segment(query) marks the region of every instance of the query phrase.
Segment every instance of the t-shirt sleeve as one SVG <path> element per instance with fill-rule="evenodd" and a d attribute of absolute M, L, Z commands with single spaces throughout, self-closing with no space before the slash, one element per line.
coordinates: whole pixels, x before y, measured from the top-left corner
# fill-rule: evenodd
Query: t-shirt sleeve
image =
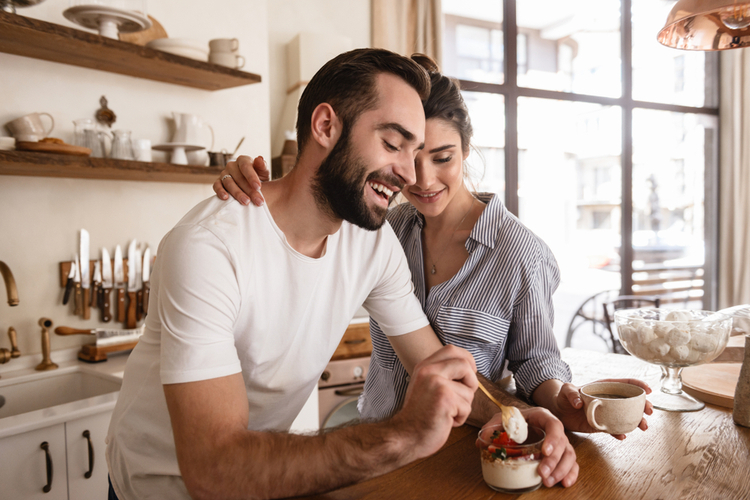
<path fill-rule="evenodd" d="M 233 332 L 240 305 L 239 287 L 231 255 L 222 242 L 211 232 L 197 225 L 175 227 L 161 244 L 154 278 L 159 300 L 157 313 L 161 324 L 161 379 L 163 384 L 181 383 L 222 377 L 241 372 L 241 366 L 236 348 Z"/>
<path fill-rule="evenodd" d="M 391 336 L 401 335 L 412 332 L 428 325 L 429 321 L 423 311 L 420 303 L 414 293 L 414 288 L 411 278 L 411 274 L 405 254 L 397 238 L 390 225 L 386 222 L 381 231 L 382 244 L 375 260 L 375 264 L 379 265 L 380 276 L 376 285 L 372 290 L 363 305 L 370 315 L 377 323 L 386 335 Z"/>

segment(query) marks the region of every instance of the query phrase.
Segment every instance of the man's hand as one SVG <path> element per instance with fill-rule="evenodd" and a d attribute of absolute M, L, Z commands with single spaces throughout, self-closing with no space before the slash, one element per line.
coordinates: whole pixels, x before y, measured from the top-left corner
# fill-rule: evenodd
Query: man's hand
<path fill-rule="evenodd" d="M 580 397 L 579 391 L 579 387 L 569 383 L 564 383 L 560 388 L 554 403 L 555 408 L 554 413 L 558 416 L 565 426 L 566 430 L 589 433 L 600 432 L 590 426 L 587 420 L 583 402 Z M 650 388 L 646 383 L 636 379 L 605 379 L 599 381 L 617 382 L 633 384 L 644 389 L 648 395 L 652 392 Z M 647 399 L 644 412 L 647 416 L 653 414 L 653 406 Z M 644 431 L 648 429 L 647 421 L 644 416 L 639 425 L 639 428 Z M 622 434 L 612 436 L 619 440 L 625 439 L 626 435 Z"/>
<path fill-rule="evenodd" d="M 248 205 L 251 201 L 257 206 L 262 206 L 265 201 L 261 192 L 261 181 L 268 181 L 271 176 L 264 158 L 260 156 L 253 158 L 243 155 L 238 157 L 236 161 L 229 162 L 212 186 L 219 199 L 228 200 L 230 195 L 244 205 Z"/>
<path fill-rule="evenodd" d="M 546 435 L 542 447 L 543 458 L 540 464 L 539 471 L 545 485 L 551 487 L 559 482 L 565 487 L 570 487 L 576 482 L 579 471 L 579 467 L 576 461 L 576 454 L 566 435 L 563 425 L 549 410 L 539 407 L 519 409 L 529 425 L 542 429 Z M 502 423 L 502 413 L 497 413 L 484 427 Z"/>
<path fill-rule="evenodd" d="M 465 350 L 452 345 L 443 347 L 417 365 L 411 378 L 402 410 L 393 417 L 392 423 L 404 438 L 414 443 L 410 450 L 414 455 L 409 461 L 436 453 L 446 441 L 452 428 L 463 424 L 469 416 L 474 393 L 477 389 L 476 367 L 473 357 Z"/>

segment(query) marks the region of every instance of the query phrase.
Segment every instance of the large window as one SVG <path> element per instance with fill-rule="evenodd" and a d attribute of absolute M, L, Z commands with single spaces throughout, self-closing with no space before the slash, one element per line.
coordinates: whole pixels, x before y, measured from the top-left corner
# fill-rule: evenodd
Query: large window
<path fill-rule="evenodd" d="M 588 297 L 603 290 L 619 290 L 623 295 L 658 293 L 674 304 L 710 308 L 714 305 L 713 286 L 715 263 L 705 257 L 715 248 L 716 204 L 718 101 L 718 56 L 714 53 L 681 51 L 660 46 L 655 38 L 675 0 L 491 0 L 442 0 L 445 21 L 443 72 L 460 80 L 475 128 L 475 145 L 481 154 L 469 157 L 470 168 L 484 174 L 477 189 L 498 193 L 511 211 L 551 246 L 561 268 L 562 284 L 555 295 L 556 337 L 563 340 L 570 321 L 578 306 Z"/>

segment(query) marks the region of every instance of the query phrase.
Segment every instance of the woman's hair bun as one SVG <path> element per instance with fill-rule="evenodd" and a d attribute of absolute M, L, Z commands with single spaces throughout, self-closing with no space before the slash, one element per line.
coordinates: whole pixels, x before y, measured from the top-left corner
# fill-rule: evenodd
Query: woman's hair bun
<path fill-rule="evenodd" d="M 410 58 L 426 69 L 428 73 L 439 73 L 439 68 L 437 63 L 430 57 L 424 54 L 418 53 L 413 54 Z"/>

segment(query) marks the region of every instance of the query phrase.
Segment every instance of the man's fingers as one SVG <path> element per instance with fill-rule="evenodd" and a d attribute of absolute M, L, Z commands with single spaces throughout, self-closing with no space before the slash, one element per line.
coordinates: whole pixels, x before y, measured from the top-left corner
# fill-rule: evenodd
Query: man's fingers
<path fill-rule="evenodd" d="M 563 487 L 567 488 L 573 485 L 577 480 L 580 468 L 576 461 L 567 476 L 565 476 L 561 482 Z"/>

